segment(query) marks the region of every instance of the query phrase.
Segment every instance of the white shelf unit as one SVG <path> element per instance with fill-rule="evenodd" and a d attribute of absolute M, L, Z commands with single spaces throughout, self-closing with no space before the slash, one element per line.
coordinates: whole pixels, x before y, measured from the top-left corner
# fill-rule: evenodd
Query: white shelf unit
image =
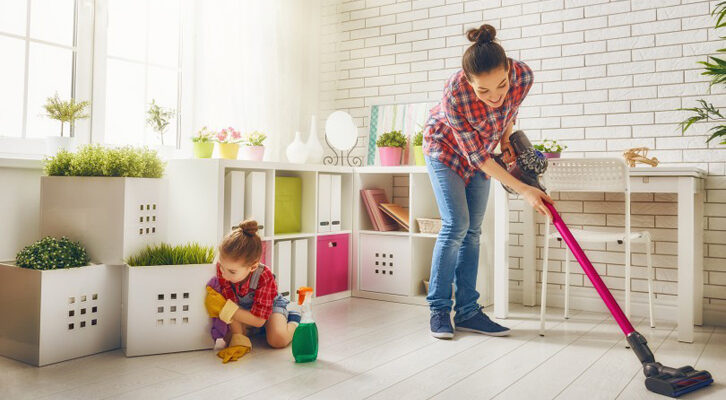
<path fill-rule="evenodd" d="M 229 229 L 230 204 L 226 204 L 228 186 L 225 181 L 227 174 L 234 171 L 263 173 L 265 177 L 264 201 L 265 211 L 263 240 L 266 244 L 266 261 L 276 271 L 274 244 L 284 241 L 307 240 L 307 272 L 308 286 L 314 286 L 316 278 L 317 238 L 337 234 L 347 234 L 352 238 L 353 220 L 353 168 L 328 166 L 213 159 L 169 160 L 166 170 L 170 193 L 169 243 L 197 242 L 204 245 L 216 246 Z M 275 176 L 294 176 L 302 178 L 302 232 L 274 235 Z M 320 173 L 341 175 L 341 231 L 317 233 L 318 177 Z M 348 291 L 315 298 L 316 303 L 330 301 L 351 296 L 352 254 L 348 253 Z M 255 188 L 245 187 L 245 192 Z"/>
<path fill-rule="evenodd" d="M 355 225 L 353 229 L 353 296 L 373 299 L 411 304 L 427 305 L 423 280 L 429 280 L 432 256 L 437 234 L 421 233 L 415 218 L 441 218 L 426 167 L 402 166 L 400 167 L 366 167 L 356 168 L 354 173 L 355 195 L 353 218 Z M 361 239 L 368 236 L 381 236 L 393 238 L 407 238 L 407 248 L 410 271 L 401 275 L 408 279 L 407 285 L 408 289 L 407 294 L 395 294 L 366 289 L 361 277 L 365 273 L 366 263 L 371 262 L 370 257 L 362 254 Z M 360 189 L 382 188 L 390 201 L 394 197 L 398 198 L 401 190 L 397 182 L 407 182 L 407 198 L 404 204 L 392 201 L 409 208 L 409 221 L 410 231 L 399 231 L 383 232 L 373 230 L 365 205 L 360 196 Z M 480 252 L 479 273 L 477 288 L 481 295 L 480 303 L 484 305 L 492 304 L 492 265 L 491 254 L 487 254 L 486 248 L 491 245 L 486 241 L 493 231 L 487 220 L 491 218 L 492 207 L 488 207 L 487 215 L 484 224 Z"/>

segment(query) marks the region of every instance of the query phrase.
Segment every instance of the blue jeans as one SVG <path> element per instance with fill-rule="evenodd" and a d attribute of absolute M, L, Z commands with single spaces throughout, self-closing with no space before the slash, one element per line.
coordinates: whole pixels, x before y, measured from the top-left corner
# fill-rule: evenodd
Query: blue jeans
<path fill-rule="evenodd" d="M 433 252 L 430 283 L 427 299 L 432 311 L 450 311 L 453 303 L 451 299 L 452 281 L 455 285 L 455 323 L 467 320 L 476 314 L 479 310 L 478 300 L 479 294 L 476 289 L 476 284 L 479 262 L 481 227 L 487 204 L 490 185 L 490 179 L 486 178 L 483 172 L 477 172 L 466 186 L 461 177 L 446 164 L 426 156 L 425 160 L 442 221 L 442 225 Z"/>

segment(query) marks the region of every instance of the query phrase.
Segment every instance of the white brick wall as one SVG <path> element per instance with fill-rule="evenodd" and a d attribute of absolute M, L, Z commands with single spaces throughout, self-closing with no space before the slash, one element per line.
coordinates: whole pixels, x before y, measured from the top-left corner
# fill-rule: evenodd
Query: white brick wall
<path fill-rule="evenodd" d="M 682 135 L 676 124 L 687 115 L 675 109 L 693 106 L 700 97 L 726 108 L 725 88 L 710 88 L 697 63 L 726 45 L 715 31 L 710 13 L 717 1 L 693 0 L 466 0 L 327 0 L 324 7 L 328 47 L 323 67 L 324 83 L 323 110 L 348 109 L 360 127 L 359 155 L 365 154 L 369 105 L 440 99 L 445 79 L 459 69 L 466 43 L 464 31 L 485 22 L 497 27 L 502 44 L 510 57 L 526 62 L 534 70 L 535 83 L 519 114 L 519 125 L 531 139 L 554 138 L 567 144 L 570 155 L 620 155 L 623 149 L 647 145 L 663 165 L 693 165 L 708 171 L 704 260 L 706 304 L 726 306 L 726 146 L 704 143 L 713 124 L 703 124 Z M 647 195 L 634 200 L 634 226 L 653 231 L 655 242 L 658 297 L 672 296 L 675 290 L 674 253 L 676 236 L 673 199 Z M 607 227 L 622 226 L 622 207 L 600 194 L 568 195 L 566 218 L 570 223 Z M 593 260 L 614 287 L 622 287 L 622 248 L 612 247 L 593 252 Z M 512 277 L 519 277 L 520 251 L 517 229 L 522 203 L 514 199 L 512 214 Z M 636 269 L 634 287 L 642 291 L 642 269 Z M 644 255 L 633 254 L 634 265 L 642 268 Z M 580 275 L 572 279 L 576 285 L 589 285 Z M 563 251 L 553 253 L 555 264 L 564 255 Z"/>

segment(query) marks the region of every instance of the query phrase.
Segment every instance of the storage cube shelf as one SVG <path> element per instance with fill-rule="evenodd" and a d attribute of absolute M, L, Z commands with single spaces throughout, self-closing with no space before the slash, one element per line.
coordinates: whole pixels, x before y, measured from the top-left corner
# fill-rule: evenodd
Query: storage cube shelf
<path fill-rule="evenodd" d="M 332 235 L 347 234 L 347 253 L 345 271 L 346 281 L 342 291 L 315 293 L 315 301 L 327 301 L 350 295 L 351 248 L 350 237 L 353 227 L 353 169 L 344 167 L 316 166 L 276 163 L 264 163 L 236 160 L 170 160 L 167 167 L 170 197 L 178 200 L 170 205 L 169 232 L 169 241 L 176 243 L 194 241 L 214 247 L 239 219 L 253 218 L 265 226 L 260 232 L 265 242 L 265 255 L 262 261 L 271 267 L 277 278 L 280 291 L 289 291 L 291 300 L 296 300 L 296 289 L 301 286 L 315 286 L 318 260 L 317 247 L 318 240 Z M 293 178 L 300 182 L 300 224 L 297 232 L 275 233 L 276 197 L 280 181 Z M 321 175 L 324 182 L 329 176 L 331 187 L 324 196 L 333 212 L 329 218 L 338 213 L 340 222 L 335 224 L 337 231 L 319 232 L 320 211 L 318 207 L 321 201 L 320 181 Z M 329 192 L 339 186 L 339 213 L 334 209 L 334 196 Z"/>

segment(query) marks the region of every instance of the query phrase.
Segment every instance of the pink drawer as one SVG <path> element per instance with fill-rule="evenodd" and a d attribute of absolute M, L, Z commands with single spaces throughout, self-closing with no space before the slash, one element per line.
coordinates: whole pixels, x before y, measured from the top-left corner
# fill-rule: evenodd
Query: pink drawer
<path fill-rule="evenodd" d="M 348 290 L 349 274 L 348 276 L 349 266 L 348 258 L 349 246 L 349 234 L 340 234 L 338 235 L 327 235 L 318 238 L 317 247 L 316 284 L 315 290 L 317 296 L 322 296 Z"/>

